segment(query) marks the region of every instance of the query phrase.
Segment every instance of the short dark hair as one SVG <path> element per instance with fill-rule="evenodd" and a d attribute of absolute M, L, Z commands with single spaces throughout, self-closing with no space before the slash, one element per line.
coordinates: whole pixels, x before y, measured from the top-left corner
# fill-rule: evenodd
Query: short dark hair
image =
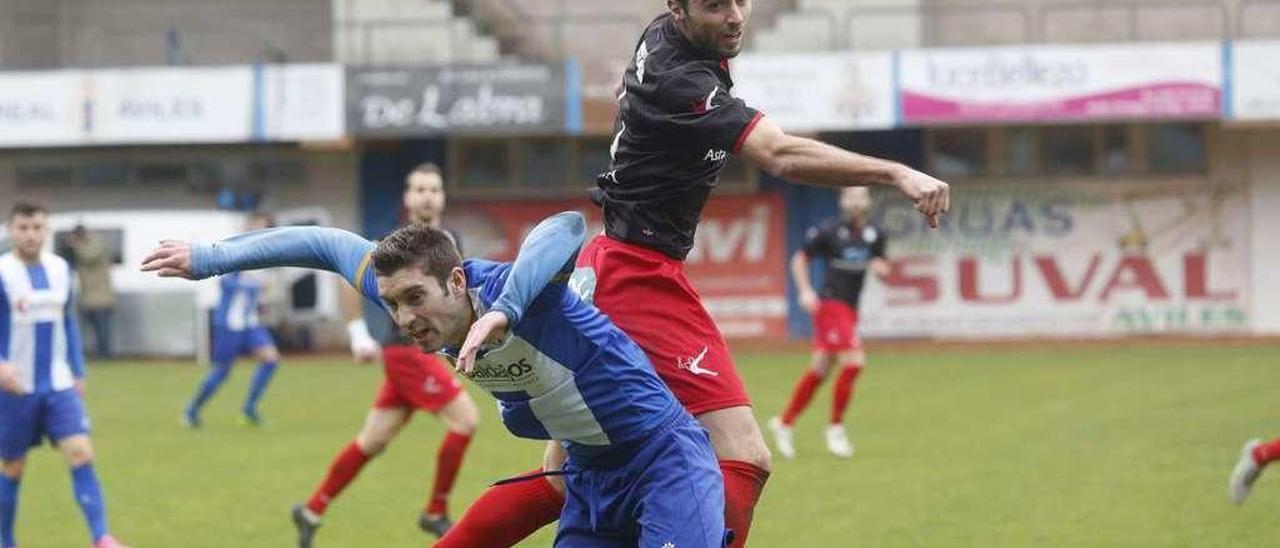
<path fill-rule="evenodd" d="M 29 202 L 18 202 L 11 208 L 9 216 L 9 221 L 19 216 L 34 216 L 38 214 L 46 214 L 47 216 L 48 211 L 44 206 Z"/>
<path fill-rule="evenodd" d="M 417 165 L 406 175 L 406 179 L 414 174 L 418 173 L 430 175 L 437 175 L 443 177 L 442 169 L 437 164 L 428 161 Z"/>
<path fill-rule="evenodd" d="M 419 266 L 427 275 L 435 277 L 444 288 L 453 269 L 462 265 L 462 260 L 453 237 L 447 232 L 422 223 L 411 223 L 396 230 L 378 243 L 372 255 L 372 260 L 375 274 L 379 276 L 389 276 L 402 269 L 413 266 Z"/>

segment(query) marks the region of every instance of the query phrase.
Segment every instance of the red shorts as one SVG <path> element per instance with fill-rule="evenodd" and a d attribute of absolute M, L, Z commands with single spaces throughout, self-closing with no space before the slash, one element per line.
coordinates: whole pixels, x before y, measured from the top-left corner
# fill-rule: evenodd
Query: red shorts
<path fill-rule="evenodd" d="M 384 381 L 375 398 L 373 406 L 378 409 L 401 408 L 414 408 L 433 413 L 437 412 L 454 399 L 462 390 L 461 385 L 453 375 L 450 367 L 439 357 L 427 354 L 410 345 L 389 345 L 383 347 Z"/>
<path fill-rule="evenodd" d="M 829 352 L 856 351 L 861 349 L 861 344 L 856 332 L 858 317 L 857 310 L 842 301 L 833 299 L 820 299 L 818 309 L 813 316 L 814 326 L 814 345 L 819 350 Z"/>
<path fill-rule="evenodd" d="M 688 411 L 694 415 L 730 407 L 751 405 L 744 384 L 737 372 L 727 346 L 716 324 L 701 303 L 700 297 L 685 275 L 682 262 L 654 250 L 626 243 L 602 235 L 590 240 L 578 258 L 576 277 L 583 276 L 582 293 L 638 344 L 648 355 L 658 374 Z"/>

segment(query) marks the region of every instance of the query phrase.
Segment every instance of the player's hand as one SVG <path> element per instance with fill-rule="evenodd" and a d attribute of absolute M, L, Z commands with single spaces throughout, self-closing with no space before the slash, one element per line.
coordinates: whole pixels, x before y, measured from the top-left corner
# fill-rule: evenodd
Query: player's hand
<path fill-rule="evenodd" d="M 193 280 L 191 260 L 191 245 L 186 242 L 164 240 L 144 259 L 141 268 L 142 272 L 155 272 L 161 277 L 176 277 Z"/>
<path fill-rule="evenodd" d="M 352 340 L 351 349 L 353 359 L 360 363 L 372 363 L 377 361 L 381 354 L 381 347 L 376 341 L 369 341 L 362 344 Z"/>
<path fill-rule="evenodd" d="M 931 228 L 938 228 L 943 215 L 949 211 L 950 205 L 950 193 L 949 184 L 916 170 L 904 167 L 895 182 L 898 187 L 907 198 L 911 200 L 916 209 L 925 216 Z"/>
<path fill-rule="evenodd" d="M 811 291 L 803 291 L 798 294 L 798 301 L 803 310 L 810 314 L 814 314 L 818 308 L 818 297 L 815 292 Z"/>
<path fill-rule="evenodd" d="M 0 390 L 14 395 L 18 395 L 22 394 L 22 389 L 18 379 L 17 373 L 15 369 L 11 364 L 0 362 Z"/>
<path fill-rule="evenodd" d="M 483 315 L 472 325 L 462 346 L 459 351 L 459 357 L 455 364 L 455 370 L 469 377 L 474 373 L 476 356 L 479 349 L 483 344 L 494 344 L 502 340 L 506 333 L 509 323 L 507 316 L 501 312 L 491 311 Z"/>
<path fill-rule="evenodd" d="M 350 350 L 354 359 L 361 363 L 371 363 L 377 360 L 381 354 L 381 346 L 370 334 L 365 322 L 362 318 L 350 321 L 347 326 Z"/>
<path fill-rule="evenodd" d="M 83 378 L 76 378 L 73 385 L 74 389 L 79 396 L 83 398 L 86 393 L 86 386 Z"/>

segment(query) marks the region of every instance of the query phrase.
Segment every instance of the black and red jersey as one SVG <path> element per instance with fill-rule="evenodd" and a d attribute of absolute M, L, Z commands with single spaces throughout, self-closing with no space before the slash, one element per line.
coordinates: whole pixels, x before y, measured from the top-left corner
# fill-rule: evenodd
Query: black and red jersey
<path fill-rule="evenodd" d="M 690 251 L 703 208 L 730 154 L 736 154 L 761 114 L 730 94 L 733 83 L 727 61 L 698 49 L 679 32 L 668 14 L 656 18 L 646 29 L 635 49 L 635 55 L 624 75 L 609 169 L 597 176 L 598 188 L 593 196 L 603 207 L 606 233 L 616 239 L 658 250 L 682 261 Z"/>
<path fill-rule="evenodd" d="M 838 218 L 829 220 L 810 229 L 806 235 L 803 251 L 810 259 L 820 259 L 825 261 L 825 274 L 820 296 L 824 298 L 840 300 L 857 310 L 866 274 L 873 258 L 885 258 L 887 241 L 883 231 L 870 224 L 857 226 Z"/>

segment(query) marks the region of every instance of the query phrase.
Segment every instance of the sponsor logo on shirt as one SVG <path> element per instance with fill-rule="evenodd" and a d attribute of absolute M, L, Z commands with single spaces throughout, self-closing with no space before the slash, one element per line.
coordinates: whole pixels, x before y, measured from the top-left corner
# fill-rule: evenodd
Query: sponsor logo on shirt
<path fill-rule="evenodd" d="M 724 161 L 727 157 L 727 151 L 714 149 L 709 149 L 703 158 L 703 161 L 716 162 Z"/>
<path fill-rule="evenodd" d="M 521 358 L 519 361 L 508 364 L 478 364 L 472 377 L 475 381 L 488 380 L 501 380 L 518 381 L 528 376 L 533 373 L 533 366 L 529 364 L 527 358 Z"/>

